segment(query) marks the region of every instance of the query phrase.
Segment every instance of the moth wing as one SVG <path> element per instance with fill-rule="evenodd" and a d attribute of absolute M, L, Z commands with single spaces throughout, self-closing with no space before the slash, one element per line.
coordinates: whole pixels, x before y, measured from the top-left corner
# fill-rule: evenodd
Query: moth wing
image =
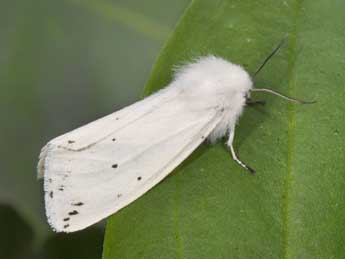
<path fill-rule="evenodd" d="M 82 229 L 114 213 L 127 205 L 145 193 L 165 177 L 187 157 L 210 133 L 216 127 L 222 116 L 219 110 L 212 108 L 202 112 L 194 111 L 174 93 L 166 94 L 169 90 L 174 91 L 174 89 L 169 89 L 161 94 L 156 95 L 73 131 L 51 141 L 42 150 L 39 167 L 44 175 L 44 182 L 46 213 L 50 224 L 57 231 L 71 232 Z"/>
<path fill-rule="evenodd" d="M 175 88 L 165 88 L 146 98 L 109 115 L 103 117 L 51 140 L 49 144 L 61 147 L 67 149 L 67 150 L 80 151 L 88 148 L 111 135 L 114 132 L 121 129 L 134 122 L 146 114 L 158 109 L 163 104 L 169 102 L 169 100 L 175 99 L 180 92 Z M 44 147 L 41 152 L 38 167 L 38 178 L 42 178 L 44 173 L 44 159 L 46 155 L 46 147 Z"/>
<path fill-rule="evenodd" d="M 163 103 L 170 102 L 168 101 L 177 97 L 178 91 L 174 88 L 165 88 L 146 98 L 109 115 L 103 117 L 51 140 L 48 144 L 60 147 L 64 148 L 68 150 L 79 151 L 86 149 L 101 140 L 106 138 L 112 134 L 112 133 L 125 127 L 139 118 L 152 111 L 159 108 Z M 39 162 L 37 167 L 38 171 L 37 179 L 43 178 L 44 174 L 44 162 L 46 155 L 48 145 L 47 145 L 42 148 L 39 158 Z"/>

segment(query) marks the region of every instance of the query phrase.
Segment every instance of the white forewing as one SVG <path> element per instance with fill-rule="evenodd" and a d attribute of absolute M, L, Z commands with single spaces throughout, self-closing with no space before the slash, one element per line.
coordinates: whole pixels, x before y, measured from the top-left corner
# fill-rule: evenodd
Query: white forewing
<path fill-rule="evenodd" d="M 170 99 L 175 99 L 179 92 L 178 89 L 172 88 L 166 88 L 153 95 L 148 97 L 143 100 L 122 109 L 116 112 L 74 130 L 58 137 L 50 141 L 50 143 L 75 151 L 84 149 L 109 136 L 113 132 L 122 128 L 133 122 L 137 119 L 154 110 L 159 108 L 163 103 L 167 103 Z"/>
<path fill-rule="evenodd" d="M 54 139 L 42 149 L 39 165 L 39 174 L 44 175 L 44 182 L 46 211 L 49 223 L 57 231 L 71 232 L 82 229 L 114 213 L 142 195 L 159 182 L 185 159 L 210 133 L 217 125 L 222 118 L 223 111 L 215 107 L 200 111 L 189 109 L 189 105 L 179 98 L 179 91 L 174 88 L 167 88 L 159 93 L 78 129 Z"/>

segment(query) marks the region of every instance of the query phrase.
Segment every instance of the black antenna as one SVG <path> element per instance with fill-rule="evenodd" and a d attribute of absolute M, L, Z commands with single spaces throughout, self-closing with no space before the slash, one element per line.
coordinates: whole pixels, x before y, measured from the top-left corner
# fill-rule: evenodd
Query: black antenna
<path fill-rule="evenodd" d="M 278 45 L 266 58 L 255 72 L 253 75 L 253 78 L 257 75 L 266 64 L 276 53 L 281 47 L 284 44 L 287 37 L 287 34 L 279 43 Z"/>
<path fill-rule="evenodd" d="M 317 102 L 315 101 L 307 101 L 294 98 L 286 96 L 271 89 L 267 88 L 254 88 L 249 91 L 255 92 L 253 91 L 262 92 L 267 92 L 278 96 L 288 101 L 303 104 L 311 104 Z M 262 63 L 253 75 L 253 78 L 257 75 L 266 64 L 274 55 L 281 47 L 284 44 L 287 37 L 287 34 L 279 43 L 278 45 L 269 55 Z"/>

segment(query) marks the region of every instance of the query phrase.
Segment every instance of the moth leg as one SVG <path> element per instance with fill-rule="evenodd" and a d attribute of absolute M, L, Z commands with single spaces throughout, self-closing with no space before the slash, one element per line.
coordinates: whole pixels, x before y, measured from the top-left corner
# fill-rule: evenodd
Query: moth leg
<path fill-rule="evenodd" d="M 258 104 L 263 105 L 267 104 L 266 103 L 266 101 L 264 100 L 259 100 L 255 101 L 249 98 L 247 98 L 245 104 L 248 106 L 253 106 Z"/>
<path fill-rule="evenodd" d="M 235 132 L 235 127 L 232 127 L 229 132 L 229 136 L 227 144 L 229 146 L 231 153 L 233 159 L 241 166 L 250 172 L 250 173 L 255 174 L 255 170 L 250 167 L 240 160 L 237 156 L 233 147 L 233 143 Z"/>

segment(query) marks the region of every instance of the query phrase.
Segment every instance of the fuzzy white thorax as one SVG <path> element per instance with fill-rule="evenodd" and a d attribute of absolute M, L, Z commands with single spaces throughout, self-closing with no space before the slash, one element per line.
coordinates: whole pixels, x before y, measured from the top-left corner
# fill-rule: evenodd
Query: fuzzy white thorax
<path fill-rule="evenodd" d="M 175 87 L 181 89 L 181 98 L 184 100 L 187 107 L 192 110 L 202 112 L 208 109 L 218 109 L 224 113 L 223 117 L 217 126 L 208 137 L 209 141 L 213 142 L 225 135 L 227 131 L 233 128 L 242 112 L 246 100 L 245 97 L 249 96 L 249 92 L 253 85 L 250 75 L 241 66 L 211 55 L 197 59 L 196 62 L 188 64 L 177 69 L 174 77 L 174 81 L 168 87 Z"/>

